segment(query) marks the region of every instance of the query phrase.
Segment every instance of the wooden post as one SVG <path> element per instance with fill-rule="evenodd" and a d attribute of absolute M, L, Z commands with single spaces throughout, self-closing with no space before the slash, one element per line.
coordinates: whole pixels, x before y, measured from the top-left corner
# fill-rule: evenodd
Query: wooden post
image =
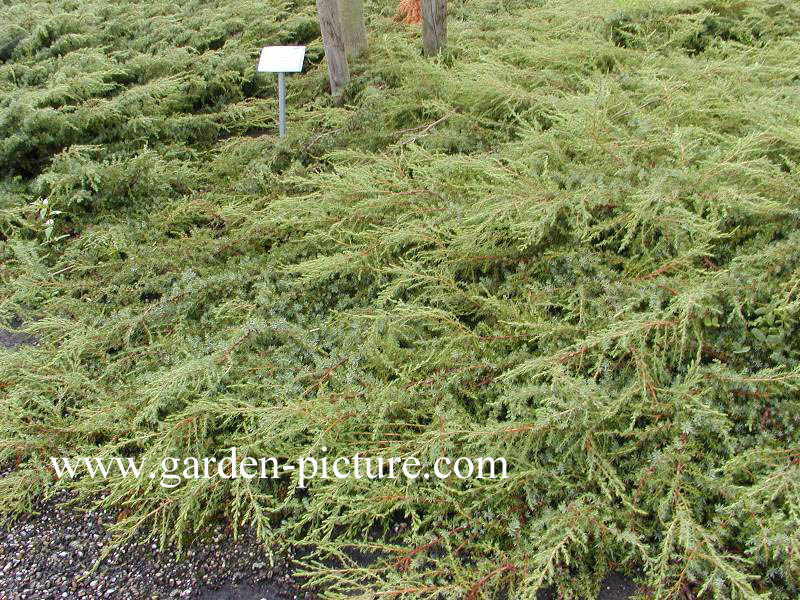
<path fill-rule="evenodd" d="M 337 0 L 316 0 L 317 10 L 320 22 L 320 26 L 328 69 L 332 95 L 337 96 L 342 86 L 350 81 L 350 77 L 341 27 Z"/>
<path fill-rule="evenodd" d="M 341 26 L 344 41 L 346 56 L 349 58 L 355 58 L 362 54 L 367 48 L 367 34 L 363 10 L 363 0 L 338 0 Z"/>
<path fill-rule="evenodd" d="M 425 55 L 430 56 L 436 55 L 445 47 L 447 39 L 447 0 L 422 0 L 423 34 L 423 43 Z"/>

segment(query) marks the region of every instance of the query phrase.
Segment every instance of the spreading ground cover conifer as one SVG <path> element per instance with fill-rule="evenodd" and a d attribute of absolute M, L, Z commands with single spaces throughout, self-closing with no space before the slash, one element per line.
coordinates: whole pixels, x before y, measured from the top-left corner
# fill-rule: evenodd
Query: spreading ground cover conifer
<path fill-rule="evenodd" d="M 305 570 L 328 596 L 448 598 L 534 598 L 537 589 L 552 584 L 567 597 L 592 593 L 610 568 L 634 573 L 652 598 L 796 598 L 800 593 L 800 60 L 800 8 L 790 0 L 671 0 L 667 2 L 470 0 L 451 2 L 449 52 L 433 61 L 421 58 L 417 29 L 393 24 L 394 1 L 369 1 L 371 53 L 357 64 L 342 107 L 330 104 L 312 1 L 209 0 L 5 2 L 0 7 L 0 313 L 6 322 L 20 316 L 39 344 L 0 355 L 0 461 L 18 464 L 0 483 L 1 511 L 11 518 L 64 485 L 122 514 L 113 531 L 120 539 L 151 530 L 165 542 L 190 543 L 211 521 L 253 526 L 270 544 L 311 547 Z M 511 477 L 503 481 L 315 480 L 301 493 L 295 480 L 188 480 L 173 490 L 147 479 L 55 481 L 49 456 L 222 456 L 231 445 L 252 456 L 349 456 L 505 456 Z M 289 79 L 289 137 L 277 139 L 275 81 L 254 72 L 259 45 L 309 43 L 307 73 Z M 352 559 L 354 551 L 377 557 L 368 567 Z"/>

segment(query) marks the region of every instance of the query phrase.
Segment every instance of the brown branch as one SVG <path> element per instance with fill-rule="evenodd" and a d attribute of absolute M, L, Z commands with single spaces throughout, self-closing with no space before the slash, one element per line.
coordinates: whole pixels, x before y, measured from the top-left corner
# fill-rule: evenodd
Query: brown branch
<path fill-rule="evenodd" d="M 445 535 L 450 535 L 456 533 L 466 530 L 468 526 L 464 525 L 450 530 L 447 534 L 439 536 L 430 542 L 419 546 L 411 550 L 404 556 L 397 560 L 395 564 L 399 571 L 403 571 L 407 570 L 413 557 L 441 543 L 445 538 Z"/>
<path fill-rule="evenodd" d="M 387 190 L 380 190 L 379 194 L 380 193 L 388 195 L 396 196 L 415 195 L 432 195 L 444 201 L 444 197 L 439 193 L 431 190 L 423 189 L 411 189 L 413 190 L 399 191 L 399 192 Z"/>
<path fill-rule="evenodd" d="M 337 369 L 347 361 L 348 357 L 345 357 L 322 373 L 314 383 L 304 390 L 303 395 L 304 396 L 314 389 L 318 387 L 328 379 L 336 369 Z"/>
<path fill-rule="evenodd" d="M 588 347 L 583 346 L 581 349 L 574 351 L 565 353 L 558 357 L 557 360 L 558 363 L 563 364 L 575 357 L 580 356 L 588 352 Z"/>
<path fill-rule="evenodd" d="M 591 136 L 598 146 L 610 156 L 621 166 L 625 166 L 625 162 L 615 153 L 608 149 L 605 144 L 602 143 L 597 136 L 596 132 L 593 128 L 590 132 Z"/>
<path fill-rule="evenodd" d="M 434 384 L 438 375 L 448 375 L 463 371 L 473 370 L 485 368 L 489 368 L 489 365 L 471 365 L 460 367 L 456 367 L 445 369 L 436 369 L 433 376 L 423 379 L 411 382 L 405 385 L 404 389 L 408 390 L 419 385 L 428 385 L 430 386 Z"/>
<path fill-rule="evenodd" d="M 465 600 L 474 600 L 482 587 L 491 579 L 497 575 L 506 572 L 518 570 L 516 566 L 510 563 L 507 563 L 490 572 L 475 583 L 465 597 Z"/>
<path fill-rule="evenodd" d="M 430 124 L 408 129 L 395 131 L 396 134 L 404 133 L 408 133 L 421 130 L 419 133 L 402 142 L 401 145 L 406 145 L 411 143 L 422 137 L 428 135 L 433 128 L 447 119 L 454 114 L 458 112 L 458 109 L 453 109 L 442 117 L 431 123 Z"/>

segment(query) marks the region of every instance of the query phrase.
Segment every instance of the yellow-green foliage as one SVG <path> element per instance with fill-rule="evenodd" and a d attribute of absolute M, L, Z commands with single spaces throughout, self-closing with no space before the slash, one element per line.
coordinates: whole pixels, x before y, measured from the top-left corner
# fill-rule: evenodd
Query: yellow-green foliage
<path fill-rule="evenodd" d="M 2 510 L 12 516 L 62 485 L 127 510 L 115 529 L 121 540 L 141 529 L 184 543 L 217 518 L 255 526 L 267 541 L 312 547 L 306 571 L 333 598 L 358 590 L 423 598 L 534 597 L 538 588 L 554 584 L 564 595 L 592 593 L 609 568 L 637 573 L 655 598 L 798 598 L 800 563 L 800 8 L 792 0 L 630 2 L 555 0 L 456 0 L 450 3 L 450 49 L 435 61 L 422 59 L 418 29 L 393 25 L 394 1 L 368 1 L 371 52 L 355 65 L 343 107 L 330 104 L 313 3 L 254 0 L 3 2 L 0 30 L 0 316 L 23 318 L 40 345 L 0 355 L 0 460 L 20 463 L 0 484 Z M 305 494 L 295 490 L 296 481 L 197 480 L 168 491 L 150 479 L 54 482 L 48 456 L 205 456 L 237 445 L 241 456 L 320 456 L 323 444 L 330 455 L 505 456 L 512 476 L 506 481 L 314 480 Z M 289 78 L 289 137 L 276 138 L 275 79 L 254 73 L 259 45 L 309 42 L 307 73 Z M 368 568 L 352 562 L 352 549 L 378 554 Z M 399 521 L 406 525 L 395 537 L 366 536 Z"/>

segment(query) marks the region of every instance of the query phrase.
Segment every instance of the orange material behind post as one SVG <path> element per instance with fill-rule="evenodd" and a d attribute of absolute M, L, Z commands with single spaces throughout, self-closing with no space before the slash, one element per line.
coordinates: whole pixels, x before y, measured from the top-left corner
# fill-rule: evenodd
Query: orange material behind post
<path fill-rule="evenodd" d="M 397 12 L 395 16 L 396 21 L 406 24 L 418 24 L 422 22 L 421 0 L 401 0 L 398 6 Z"/>

